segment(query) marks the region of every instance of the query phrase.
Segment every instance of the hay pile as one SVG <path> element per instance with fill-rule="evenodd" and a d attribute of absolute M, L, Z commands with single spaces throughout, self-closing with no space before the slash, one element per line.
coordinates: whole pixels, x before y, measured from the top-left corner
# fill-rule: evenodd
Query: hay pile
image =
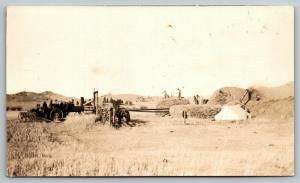
<path fill-rule="evenodd" d="M 294 116 L 295 99 L 294 96 L 294 82 L 290 82 L 290 83 L 281 86 L 275 87 L 252 87 L 251 98 L 251 100 L 246 104 L 246 108 L 251 112 L 253 118 L 254 117 L 258 118 L 277 119 L 286 119 L 293 118 Z"/>
<path fill-rule="evenodd" d="M 252 100 L 247 103 L 246 108 L 249 109 L 250 113 L 251 113 L 252 117 L 259 118 L 278 119 L 286 119 L 293 118 L 294 116 L 294 96 L 290 96 L 290 97 L 279 99 L 264 100 L 256 101 Z"/>
<path fill-rule="evenodd" d="M 289 84 L 277 87 L 270 88 L 264 87 L 251 87 L 246 90 L 246 89 L 234 87 L 226 87 L 219 89 L 213 93 L 209 100 L 207 104 L 201 105 L 186 105 L 190 103 L 187 99 L 180 100 L 176 98 L 172 98 L 161 101 L 157 106 L 159 108 L 170 108 L 170 115 L 174 117 L 182 117 L 182 112 L 183 110 L 187 111 L 189 117 L 201 118 L 205 119 L 212 118 L 221 111 L 221 107 L 224 105 L 234 105 L 243 106 L 246 110 L 246 111 L 250 112 L 252 117 L 260 118 L 275 119 L 288 119 L 294 117 L 294 83 L 289 83 Z"/>
<path fill-rule="evenodd" d="M 164 99 L 158 102 L 159 103 L 155 106 L 158 108 L 170 108 L 171 106 L 178 105 L 186 105 L 190 103 L 189 100 L 184 98 L 180 100 L 177 98 L 166 98 L 168 99 Z"/>
<path fill-rule="evenodd" d="M 213 105 L 224 105 L 230 103 L 234 103 L 234 104 L 238 103 L 241 98 L 245 95 L 246 91 L 245 89 L 234 87 L 226 87 L 219 89 L 213 93 L 208 102 L 208 104 Z M 245 101 L 249 99 L 249 97 L 250 96 L 246 95 L 243 101 Z"/>
<path fill-rule="evenodd" d="M 176 105 L 170 107 L 170 115 L 173 117 L 182 117 L 182 111 L 184 111 L 184 110 L 188 113 L 188 117 L 191 117 L 205 119 L 211 119 L 222 110 L 220 105 Z"/>

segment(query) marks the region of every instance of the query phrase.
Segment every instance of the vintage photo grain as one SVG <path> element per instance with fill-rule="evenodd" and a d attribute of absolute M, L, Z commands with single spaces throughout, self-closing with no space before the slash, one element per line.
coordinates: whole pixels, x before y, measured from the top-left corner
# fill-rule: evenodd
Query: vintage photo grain
<path fill-rule="evenodd" d="M 294 9 L 290 6 L 92 6 L 12 6 L 7 8 L 6 77 L 7 176 L 294 176 Z"/>

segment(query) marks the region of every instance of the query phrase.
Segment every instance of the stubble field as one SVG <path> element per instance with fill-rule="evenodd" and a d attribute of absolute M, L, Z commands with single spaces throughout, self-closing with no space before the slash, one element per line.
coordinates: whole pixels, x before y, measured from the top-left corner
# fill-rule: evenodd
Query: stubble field
<path fill-rule="evenodd" d="M 107 125 L 94 122 L 95 115 L 71 115 L 62 123 L 31 122 L 27 123 L 17 123 L 17 112 L 7 112 L 7 176 L 14 176 L 196 176 L 252 176 L 256 175 L 263 176 L 294 175 L 294 119 L 282 120 L 255 119 L 244 122 L 220 122 L 207 120 L 189 119 L 186 126 L 181 119 L 169 117 L 159 117 L 153 114 L 131 113 L 132 119 L 130 126 L 125 126 L 116 130 Z"/>

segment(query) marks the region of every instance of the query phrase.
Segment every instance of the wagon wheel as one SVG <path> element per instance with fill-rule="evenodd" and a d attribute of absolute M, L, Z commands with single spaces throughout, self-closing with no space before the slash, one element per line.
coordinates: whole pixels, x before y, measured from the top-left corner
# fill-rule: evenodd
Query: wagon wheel
<path fill-rule="evenodd" d="M 105 119 L 106 117 L 105 118 L 106 114 L 104 109 L 101 109 L 100 116 L 100 120 L 102 124 L 105 124 L 106 123 Z"/>
<path fill-rule="evenodd" d="M 105 118 L 105 123 L 110 121 L 110 111 L 107 109 L 105 109 L 105 115 L 104 120 Z"/>
<path fill-rule="evenodd" d="M 101 109 L 99 108 L 97 108 L 95 122 L 96 122 L 100 121 L 101 123 Z"/>
<path fill-rule="evenodd" d="M 36 113 L 35 112 L 31 112 L 29 116 L 29 121 L 36 121 L 37 120 Z"/>
<path fill-rule="evenodd" d="M 61 110 L 57 108 L 56 108 L 52 110 L 50 114 L 50 117 L 53 122 L 62 122 L 63 117 L 63 113 L 62 110 Z"/>
<path fill-rule="evenodd" d="M 120 122 L 123 122 L 121 123 L 126 122 L 128 125 L 128 123 L 130 120 L 130 116 L 129 111 L 125 110 L 124 109 L 121 113 L 121 117 Z"/>
<path fill-rule="evenodd" d="M 126 111 L 125 113 L 125 117 L 126 123 L 130 122 L 130 115 L 129 111 Z"/>

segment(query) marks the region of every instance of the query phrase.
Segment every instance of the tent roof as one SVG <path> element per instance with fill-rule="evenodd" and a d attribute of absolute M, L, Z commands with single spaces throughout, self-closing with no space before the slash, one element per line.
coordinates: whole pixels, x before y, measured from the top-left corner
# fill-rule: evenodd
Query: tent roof
<path fill-rule="evenodd" d="M 224 121 L 229 120 L 245 120 L 251 115 L 246 111 L 239 105 L 224 105 L 221 110 L 215 117 L 216 120 Z"/>

